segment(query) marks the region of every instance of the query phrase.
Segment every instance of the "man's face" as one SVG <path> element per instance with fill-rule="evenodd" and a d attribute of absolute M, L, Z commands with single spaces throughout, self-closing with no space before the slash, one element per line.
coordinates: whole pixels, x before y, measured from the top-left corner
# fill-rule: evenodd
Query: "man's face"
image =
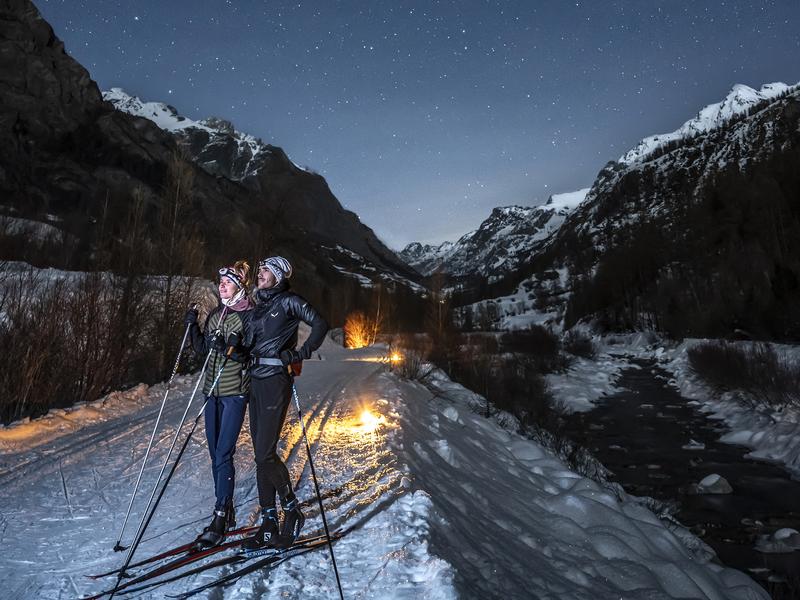
<path fill-rule="evenodd" d="M 259 267 L 257 278 L 257 285 L 258 289 L 267 289 L 272 287 L 276 284 L 276 279 L 273 273 L 268 268 L 264 267 Z"/>

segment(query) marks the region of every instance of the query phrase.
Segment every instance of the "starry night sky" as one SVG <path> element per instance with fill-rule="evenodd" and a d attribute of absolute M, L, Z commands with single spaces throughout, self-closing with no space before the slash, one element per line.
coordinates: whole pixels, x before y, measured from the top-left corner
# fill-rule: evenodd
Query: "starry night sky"
<path fill-rule="evenodd" d="M 116 85 L 146 100 L 165 101 L 194 120 L 213 115 L 231 120 L 237 128 L 283 148 L 295 162 L 323 174 L 337 197 L 393 248 L 400 249 L 408 242 L 453 240 L 479 225 L 495 206 L 542 204 L 550 195 L 590 186 L 599 170 L 647 135 L 672 131 L 709 103 L 720 101 L 736 82 L 759 88 L 764 82 L 800 82 L 800 1 L 597 0 L 447 1 L 412 2 L 379 0 L 295 2 L 199 0 L 139 1 L 34 0 L 70 53 L 87 68 L 103 90 Z"/>

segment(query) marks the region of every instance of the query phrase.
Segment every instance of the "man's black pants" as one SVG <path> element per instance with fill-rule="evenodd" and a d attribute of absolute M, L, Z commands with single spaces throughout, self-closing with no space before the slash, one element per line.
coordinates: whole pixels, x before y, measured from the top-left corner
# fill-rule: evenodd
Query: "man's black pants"
<path fill-rule="evenodd" d="M 276 491 L 283 493 L 287 490 L 292 490 L 288 470 L 277 453 L 277 447 L 281 432 L 292 395 L 292 378 L 284 372 L 261 379 L 252 378 L 249 402 L 250 428 L 257 470 L 257 483 L 261 508 L 274 508 Z"/>

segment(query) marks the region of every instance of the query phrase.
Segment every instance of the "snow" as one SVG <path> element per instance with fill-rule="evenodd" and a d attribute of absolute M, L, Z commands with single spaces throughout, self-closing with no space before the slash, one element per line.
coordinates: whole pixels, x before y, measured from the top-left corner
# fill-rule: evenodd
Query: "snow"
<path fill-rule="evenodd" d="M 762 101 L 775 98 L 797 86 L 790 86 L 780 82 L 763 85 L 758 91 L 746 85 L 736 84 L 723 101 L 706 106 L 693 118 L 686 122 L 678 129 L 670 133 L 656 135 L 645 138 L 635 147 L 622 156 L 618 162 L 626 164 L 630 164 L 643 160 L 659 147 L 672 141 L 690 138 L 696 135 L 710 131 L 723 125 L 733 117 L 745 112 L 749 108 Z"/>
<path fill-rule="evenodd" d="M 185 129 L 193 128 L 200 129 L 213 133 L 218 132 L 199 121 L 195 121 L 178 114 L 174 107 L 160 102 L 144 102 L 136 96 L 132 96 L 119 87 L 114 87 L 107 91 L 103 91 L 103 99 L 113 104 L 117 109 L 130 114 L 148 119 L 162 129 L 173 133 Z"/>
<path fill-rule="evenodd" d="M 585 188 L 577 191 L 559 194 L 553 194 L 543 207 L 559 211 L 563 211 L 570 212 L 579 206 L 586 198 L 591 188 Z"/>
<path fill-rule="evenodd" d="M 625 497 L 621 499 L 569 469 L 539 445 L 517 434 L 514 418 L 500 414 L 488 420 L 475 411 L 483 400 L 435 371 L 431 384 L 437 393 L 418 383 L 400 379 L 382 362 L 385 346 L 348 351 L 327 340 L 321 350 L 322 360 L 309 360 L 296 384 L 305 413 L 314 460 L 331 526 L 348 531 L 334 546 L 345 594 L 349 598 L 592 598 L 767 598 L 762 589 L 744 574 L 697 557 L 647 509 Z M 104 587 L 82 576 L 120 566 L 123 557 L 111 552 L 164 387 L 137 388 L 71 411 L 67 429 L 58 429 L 59 414 L 5 428 L 0 471 L 0 572 L 6 598 L 74 598 Z M 207 521 L 213 504 L 209 461 L 202 431 L 197 431 L 137 555 L 143 556 L 191 539 Z M 206 598 L 334 598 L 335 584 L 327 551 L 318 550 L 290 560 L 269 571 L 254 573 Z M 238 523 L 253 523 L 258 510 L 248 427 L 245 423 L 236 455 Z M 312 500 L 313 489 L 299 426 L 292 407 L 281 448 L 301 499 Z M 165 427 L 157 438 L 154 461 L 145 469 L 144 489 L 151 487 L 188 395 L 192 377 L 181 378 L 165 408 Z M 210 575 L 198 575 L 160 588 L 145 597 L 158 598 L 210 581 Z M 317 532 L 322 524 L 313 502 L 308 505 L 306 532 Z M 365 427 L 359 418 L 365 407 L 377 417 L 375 430 Z M 139 522 L 142 498 L 134 504 L 133 523 Z"/>
<path fill-rule="evenodd" d="M 75 238 L 63 230 L 49 223 L 18 217 L 0 216 L 0 230 L 9 235 L 24 235 L 29 242 L 36 242 L 41 243 L 49 241 L 58 242 L 64 240 L 70 240 Z"/>
<path fill-rule="evenodd" d="M 370 288 L 375 287 L 376 283 L 374 279 L 363 274 L 352 271 L 354 267 L 371 273 L 373 277 L 377 276 L 380 280 L 402 285 L 420 294 L 427 293 L 428 290 L 422 286 L 391 271 L 380 270 L 372 263 L 361 255 L 350 249 L 337 244 L 336 246 L 321 246 L 339 254 L 346 259 L 357 263 L 349 268 L 336 264 L 337 257 L 332 256 L 332 266 L 344 275 L 356 279 L 361 287 Z"/>
<path fill-rule="evenodd" d="M 174 107 L 160 102 L 146 102 L 125 92 L 122 88 L 116 87 L 102 93 L 104 100 L 112 103 L 117 110 L 136 116 L 148 119 L 164 130 L 173 134 L 180 134 L 191 129 L 204 130 L 212 136 L 232 136 L 237 145 L 237 155 L 249 157 L 247 164 L 242 170 L 240 180 L 256 174 L 264 162 L 259 158 L 270 152 L 268 146 L 255 136 L 236 130 L 231 123 L 223 119 L 212 117 L 198 121 L 193 120 L 179 114 Z"/>
<path fill-rule="evenodd" d="M 576 357 L 565 373 L 548 374 L 544 377 L 558 405 L 567 412 L 584 412 L 593 409 L 596 401 L 605 396 L 612 395 L 620 390 L 615 384 L 623 369 L 632 367 L 624 358 L 607 353 L 599 353 L 595 359 Z"/>
<path fill-rule="evenodd" d="M 361 287 L 365 287 L 369 288 L 374 286 L 373 282 L 367 277 L 363 275 L 356 273 L 348 271 L 345 268 L 335 264 L 331 265 L 343 275 L 356 279 Z"/>
<path fill-rule="evenodd" d="M 705 450 L 705 444 L 697 441 L 691 438 L 688 443 L 682 446 L 682 449 L 687 450 Z"/>
<path fill-rule="evenodd" d="M 501 413 L 490 420 L 480 416 L 481 397 L 450 381 L 437 369 L 429 385 L 435 396 L 426 402 L 412 402 L 402 426 L 404 437 L 414 441 L 405 448 L 418 481 L 429 493 L 441 517 L 434 531 L 442 538 L 433 548 L 458 567 L 456 582 L 465 597 L 588 598 L 649 597 L 763 598 L 767 595 L 740 573 L 698 560 L 650 511 L 628 498 L 621 500 L 591 481 L 572 472 L 539 445 L 516 434 L 514 419 Z M 422 385 L 404 382 L 398 386 L 403 396 Z"/>
<path fill-rule="evenodd" d="M 121 392 L 113 392 L 102 398 L 90 403 L 78 403 L 69 408 L 52 409 L 45 415 L 35 420 L 27 419 L 15 422 L 4 427 L 0 424 L 0 450 L 3 454 L 36 449 L 40 446 L 54 442 L 60 437 L 69 435 L 89 425 L 107 422 L 147 407 L 161 400 L 166 386 L 160 385 L 150 388 L 144 384 L 140 384 L 129 390 Z M 172 385 L 175 390 L 184 390 L 191 384 L 187 377 L 178 377 Z M 6 462 L 5 458 L 0 457 L 0 476 L 11 470 L 12 466 Z"/>

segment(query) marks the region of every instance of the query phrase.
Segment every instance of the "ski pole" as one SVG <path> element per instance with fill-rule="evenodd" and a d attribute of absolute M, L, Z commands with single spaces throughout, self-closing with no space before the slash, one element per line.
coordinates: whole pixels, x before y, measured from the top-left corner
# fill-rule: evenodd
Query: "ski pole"
<path fill-rule="evenodd" d="M 307 452 L 308 459 L 322 518 L 324 529 L 328 544 L 340 598 L 342 600 L 344 599 L 340 578 L 334 553 L 331 538 L 324 508 L 317 479 L 313 462 L 311 450 L 308 440 L 305 426 L 295 385 L 292 382 L 292 390 Z"/>
<path fill-rule="evenodd" d="M 183 443 L 155 501 L 152 506 L 148 503 L 148 513 L 140 525 L 140 529 L 131 545 L 123 567 L 119 571 L 116 583 L 109 596 L 109 600 L 111 600 L 117 591 L 133 556 L 160 502 L 171 479 L 175 472 L 202 415 L 208 402 L 207 397 L 196 417 L 188 434 Z M 240 336 L 235 332 L 228 337 L 228 345 L 223 362 L 216 374 L 212 384 L 211 391 L 216 385 L 229 359 L 239 342 Z M 187 410 L 191 404 L 190 400 Z M 162 475 L 159 475 L 159 482 Z M 181 428 L 184 421 L 182 419 Z M 198 390 L 196 386 L 194 391 Z"/>
<path fill-rule="evenodd" d="M 178 439 L 181 430 L 186 420 L 187 415 L 201 382 L 204 380 L 206 371 L 213 349 L 210 348 L 205 359 L 198 379 L 193 390 L 174 435 L 171 446 L 165 459 L 155 483 L 144 512 L 136 532 L 134 539 L 139 538 L 143 522 L 147 513 L 153 501 L 157 489 Z M 224 307 L 218 322 L 218 326 L 214 334 L 217 335 L 220 331 L 221 324 L 224 323 L 225 314 L 228 306 Z M 126 567 L 131 558 L 132 554 L 129 550 L 129 554 L 126 560 Z"/>
<path fill-rule="evenodd" d="M 189 334 L 191 323 L 186 327 L 180 347 L 170 376 L 167 382 L 164 396 L 161 403 L 160 407 L 142 463 L 130 500 L 123 523 L 121 527 L 117 541 L 113 549 L 117 552 L 127 549 L 121 543 L 125 528 L 129 518 L 132 507 L 153 443 L 157 429 L 159 425 L 170 389 L 171 384 L 177 372 L 181 356 Z M 196 304 L 192 304 L 190 308 L 195 309 Z"/>

